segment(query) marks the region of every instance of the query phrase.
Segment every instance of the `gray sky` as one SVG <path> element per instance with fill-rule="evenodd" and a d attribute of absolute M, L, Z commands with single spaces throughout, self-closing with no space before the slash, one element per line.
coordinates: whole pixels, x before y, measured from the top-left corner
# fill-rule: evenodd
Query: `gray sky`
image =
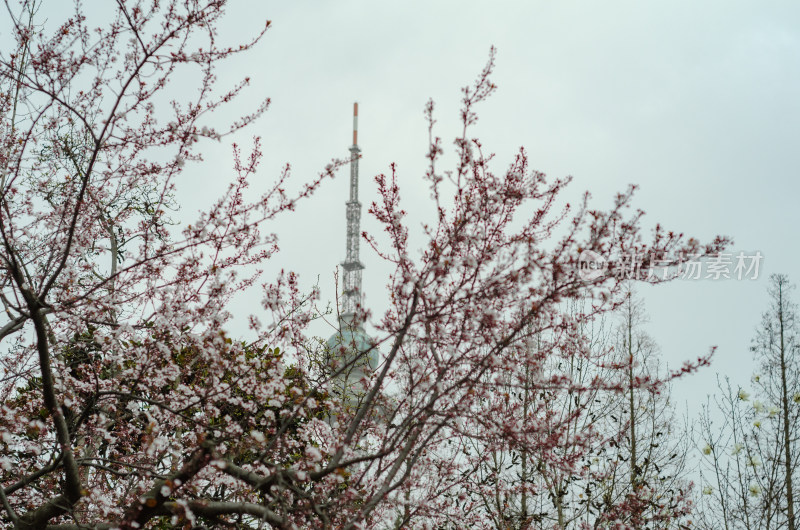
<path fill-rule="evenodd" d="M 374 233 L 377 227 L 365 210 L 376 195 L 372 177 L 398 162 L 402 192 L 412 220 L 431 215 L 427 188 L 422 182 L 426 133 L 422 109 L 430 96 L 438 103 L 439 132 L 448 147 L 456 134 L 460 87 L 472 81 L 485 63 L 491 45 L 497 46 L 496 95 L 479 109 L 481 120 L 474 132 L 496 156 L 496 172 L 503 171 L 520 145 L 527 147 L 532 167 L 553 176 L 574 175 L 570 198 L 589 188 L 595 207 L 609 207 L 614 193 L 635 182 L 641 186 L 634 204 L 647 212 L 645 227 L 658 223 L 707 241 L 718 233 L 734 237 L 733 250 L 760 251 L 764 256 L 758 281 L 681 281 L 643 290 L 651 321 L 649 328 L 671 367 L 719 346 L 713 367 L 674 385 L 677 400 L 688 399 L 692 410 L 714 385 L 714 373 L 722 372 L 747 385 L 751 370 L 749 345 L 766 303 L 766 275 L 781 271 L 800 281 L 795 233 L 799 224 L 797 170 L 800 165 L 797 128 L 800 123 L 800 4 L 795 2 L 677 1 L 574 2 L 541 0 L 513 2 L 371 2 L 363 1 L 254 3 L 233 9 L 224 36 L 229 39 L 257 28 L 265 17 L 274 25 L 256 52 L 228 66 L 220 81 L 234 81 L 234 75 L 251 75 L 253 82 L 246 98 L 272 97 L 273 107 L 243 139 L 255 134 L 263 136 L 266 156 L 257 182 L 268 182 L 285 162 L 292 163 L 297 183 L 311 177 L 333 157 L 346 157 L 350 139 L 352 101 L 360 102 L 362 228 Z M 344 205 L 347 195 L 347 170 L 275 227 L 282 248 L 273 265 L 298 271 L 308 286 L 319 276 L 325 299 L 333 298 L 333 269 L 344 257 Z M 226 184 L 232 161 L 227 143 L 208 152 L 209 164 L 190 169 L 181 182 L 181 200 L 191 212 Z M 367 304 L 379 315 L 386 306 L 385 286 L 390 269 L 362 245 Z"/>

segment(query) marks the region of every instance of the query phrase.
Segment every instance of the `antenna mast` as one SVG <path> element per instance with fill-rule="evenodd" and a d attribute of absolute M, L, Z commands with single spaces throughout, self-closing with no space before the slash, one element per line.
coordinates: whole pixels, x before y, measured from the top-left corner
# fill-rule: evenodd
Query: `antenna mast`
<path fill-rule="evenodd" d="M 346 239 L 346 259 L 342 264 L 344 271 L 344 284 L 341 317 L 343 323 L 352 324 L 357 308 L 361 306 L 362 296 L 362 271 L 364 267 L 359 258 L 360 220 L 361 204 L 358 200 L 359 158 L 360 149 L 357 144 L 358 102 L 354 104 L 353 125 L 353 145 L 349 148 L 350 154 L 350 192 L 349 199 L 346 205 L 346 218 L 347 224 Z M 357 327 L 362 327 L 359 322 Z"/>

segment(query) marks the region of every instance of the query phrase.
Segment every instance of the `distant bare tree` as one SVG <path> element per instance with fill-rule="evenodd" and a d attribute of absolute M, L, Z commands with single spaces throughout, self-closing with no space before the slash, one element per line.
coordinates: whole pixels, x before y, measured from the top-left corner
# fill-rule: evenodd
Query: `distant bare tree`
<path fill-rule="evenodd" d="M 701 417 L 699 445 L 703 454 L 702 471 L 703 486 L 698 517 L 702 527 L 734 529 L 796 529 L 796 502 L 794 490 L 798 471 L 798 437 L 800 430 L 800 361 L 798 357 L 798 326 L 796 308 L 789 297 L 793 287 L 785 275 L 771 275 L 769 288 L 770 306 L 764 314 L 751 348 L 759 364 L 758 371 L 752 378 L 754 396 L 752 402 L 748 392 L 742 388 L 735 389 L 728 379 L 719 382 L 720 394 L 709 401 Z"/>
<path fill-rule="evenodd" d="M 677 421 L 671 397 L 671 388 L 669 384 L 641 387 L 642 381 L 657 381 L 663 376 L 658 346 L 643 328 L 648 319 L 643 301 L 630 289 L 620 310 L 621 322 L 616 329 L 615 346 L 615 360 L 624 369 L 626 387 L 620 399 L 610 404 L 613 408 L 607 416 L 624 426 L 618 443 L 610 444 L 600 462 L 605 462 L 604 473 L 594 487 L 596 508 L 605 515 L 598 518 L 600 522 L 613 520 L 613 514 L 622 508 L 628 517 L 627 522 L 634 528 L 666 528 L 682 522 L 689 512 L 690 507 L 687 498 L 689 492 L 688 461 L 689 446 Z"/>

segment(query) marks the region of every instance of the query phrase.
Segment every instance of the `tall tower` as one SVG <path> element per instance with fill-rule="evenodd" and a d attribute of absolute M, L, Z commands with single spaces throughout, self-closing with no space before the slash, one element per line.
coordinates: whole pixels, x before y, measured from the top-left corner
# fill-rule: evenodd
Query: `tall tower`
<path fill-rule="evenodd" d="M 346 204 L 346 257 L 342 265 L 344 273 L 341 309 L 340 313 L 343 324 L 360 326 L 360 323 L 354 323 L 353 318 L 362 301 L 362 271 L 364 267 L 359 258 L 360 223 L 361 205 L 358 199 L 359 169 L 359 159 L 360 149 L 357 142 L 358 102 L 354 104 L 353 125 L 353 145 L 349 148 L 350 154 L 350 175 L 349 198 Z"/>
<path fill-rule="evenodd" d="M 357 140 L 358 103 L 354 103 L 353 126 L 353 143 L 350 149 L 350 174 L 349 199 L 346 203 L 346 257 L 342 264 L 343 276 L 341 299 L 337 331 L 326 341 L 329 368 L 337 375 L 338 385 L 344 393 L 349 393 L 354 381 L 360 380 L 368 370 L 372 370 L 377 366 L 379 354 L 373 343 L 364 331 L 363 322 L 356 318 L 362 303 L 362 271 L 364 267 L 359 258 L 360 223 L 361 205 L 358 199 L 359 165 L 360 150 Z"/>

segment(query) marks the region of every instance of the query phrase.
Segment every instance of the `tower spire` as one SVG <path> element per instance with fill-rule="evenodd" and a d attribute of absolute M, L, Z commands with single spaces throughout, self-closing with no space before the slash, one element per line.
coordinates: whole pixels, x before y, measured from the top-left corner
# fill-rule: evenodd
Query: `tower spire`
<path fill-rule="evenodd" d="M 343 324 L 352 324 L 354 316 L 362 300 L 362 271 L 364 267 L 360 261 L 359 256 L 360 222 L 361 204 L 358 200 L 359 158 L 360 149 L 357 143 L 358 102 L 354 104 L 353 119 L 353 145 L 349 148 L 350 154 L 350 188 L 349 199 L 346 204 L 346 258 L 342 265 L 344 272 L 344 281 L 342 297 L 341 318 Z M 360 323 L 355 324 L 361 327 Z"/>

